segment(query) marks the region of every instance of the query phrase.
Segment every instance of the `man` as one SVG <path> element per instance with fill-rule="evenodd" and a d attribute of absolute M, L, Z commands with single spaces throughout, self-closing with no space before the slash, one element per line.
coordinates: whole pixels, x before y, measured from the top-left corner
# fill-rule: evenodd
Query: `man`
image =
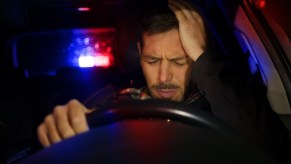
<path fill-rule="evenodd" d="M 288 132 L 280 120 L 270 107 L 265 95 L 263 95 L 259 92 L 254 92 L 255 85 L 252 85 L 234 75 L 237 69 L 234 65 L 224 60 L 220 60 L 213 55 L 214 53 L 207 49 L 207 44 L 206 27 L 201 15 L 193 7 L 183 0 L 169 0 L 168 5 L 172 13 L 153 14 L 152 16 L 145 17 L 141 23 L 142 35 L 142 40 L 138 45 L 140 56 L 140 63 L 148 86 L 141 89 L 128 88 L 120 92 L 122 94 L 130 93 L 134 98 L 145 99 L 149 98 L 164 99 L 175 101 L 183 102 L 187 104 L 197 103 L 207 99 L 211 106 L 207 103 L 203 103 L 214 115 L 230 124 L 243 136 L 260 147 L 265 149 L 277 158 L 282 158 L 286 155 L 282 149 L 286 148 L 285 144 L 289 144 Z M 85 115 L 91 111 L 75 99 L 65 105 L 56 106 L 52 114 L 48 115 L 38 129 L 38 137 L 41 144 L 46 147 L 65 139 L 89 130 L 86 120 Z"/>

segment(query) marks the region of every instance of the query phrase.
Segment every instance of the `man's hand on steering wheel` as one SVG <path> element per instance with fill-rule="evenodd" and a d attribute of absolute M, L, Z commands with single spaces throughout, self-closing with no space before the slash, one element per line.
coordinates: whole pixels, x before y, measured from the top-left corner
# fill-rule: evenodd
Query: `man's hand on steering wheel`
<path fill-rule="evenodd" d="M 46 116 L 43 122 L 39 126 L 37 130 L 37 132 L 38 138 L 42 146 L 47 147 L 48 147 L 63 140 L 64 139 L 71 137 L 84 132 L 88 131 L 89 129 L 86 119 L 85 114 L 90 112 L 86 107 L 77 100 L 71 100 L 66 104 L 61 106 L 61 105 L 55 107 L 52 113 Z"/>

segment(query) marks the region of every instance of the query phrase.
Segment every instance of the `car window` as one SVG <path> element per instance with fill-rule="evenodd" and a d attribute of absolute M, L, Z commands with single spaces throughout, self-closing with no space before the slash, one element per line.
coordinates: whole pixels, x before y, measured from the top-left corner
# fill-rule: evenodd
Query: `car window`
<path fill-rule="evenodd" d="M 114 66 L 114 58 L 112 52 L 114 28 L 95 28 L 91 29 L 72 29 L 44 31 L 38 32 L 27 33 L 18 37 L 13 40 L 13 61 L 14 67 L 24 69 L 28 72 L 29 75 L 54 75 L 58 69 L 65 67 L 107 67 Z"/>
<path fill-rule="evenodd" d="M 291 58 L 291 40 L 290 42 L 291 37 L 291 33 L 290 14 L 291 1 L 279 0 L 268 0 L 270 1 L 262 0 L 252 0 L 252 4 L 258 9 L 260 13 L 264 18 L 270 27 L 272 31 L 276 37 L 287 57 L 290 64 Z"/>
<path fill-rule="evenodd" d="M 249 57 L 249 62 L 252 73 L 259 71 L 262 77 L 263 81 L 267 88 L 267 95 L 273 110 L 280 114 L 290 114 L 290 82 L 289 78 L 290 70 L 288 70 L 289 65 L 286 61 L 287 51 L 282 51 L 283 45 L 291 43 L 286 42 L 283 44 L 279 43 L 280 38 L 286 38 L 286 33 L 277 37 L 279 31 L 272 31 L 270 27 L 271 26 L 264 18 L 262 14 L 261 9 L 268 5 L 270 1 L 262 1 L 244 0 L 242 6 L 238 8 L 234 21 L 235 31 L 242 47 L 244 51 Z M 267 4 L 262 5 L 261 2 L 265 2 Z"/>

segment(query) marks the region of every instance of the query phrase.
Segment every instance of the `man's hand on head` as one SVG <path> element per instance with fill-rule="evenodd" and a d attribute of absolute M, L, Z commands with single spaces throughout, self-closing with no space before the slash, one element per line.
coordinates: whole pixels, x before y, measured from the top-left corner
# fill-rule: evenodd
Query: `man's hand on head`
<path fill-rule="evenodd" d="M 181 41 L 182 44 L 184 49 L 189 56 L 193 61 L 196 61 L 199 57 L 206 49 L 206 32 L 203 20 L 202 18 L 197 11 L 193 7 L 190 3 L 183 0 L 168 0 L 168 4 L 169 8 L 173 11 L 177 18 L 179 22 L 179 33 Z"/>
<path fill-rule="evenodd" d="M 85 132 L 89 130 L 86 119 L 85 114 L 90 112 L 86 107 L 77 100 L 70 100 L 66 105 L 58 106 L 55 107 L 53 113 L 50 114 L 46 116 L 42 124 L 40 124 L 37 130 L 37 132 L 38 138 L 43 147 L 48 147 L 65 139 L 76 135 Z"/>

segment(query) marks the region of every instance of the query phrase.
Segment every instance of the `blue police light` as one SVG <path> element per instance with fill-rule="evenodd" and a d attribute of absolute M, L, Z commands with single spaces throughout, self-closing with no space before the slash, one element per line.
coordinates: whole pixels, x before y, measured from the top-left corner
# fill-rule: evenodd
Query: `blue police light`
<path fill-rule="evenodd" d="M 73 65 L 80 67 L 109 67 L 113 65 L 114 63 L 114 58 L 112 52 L 112 37 L 113 31 L 109 29 L 107 31 L 103 29 L 103 31 L 101 30 L 95 33 L 83 31 L 82 33 L 80 32 L 76 33 L 74 37 L 73 36 L 73 40 L 69 45 L 67 49 L 71 59 Z M 101 33 L 103 35 L 97 35 Z"/>

